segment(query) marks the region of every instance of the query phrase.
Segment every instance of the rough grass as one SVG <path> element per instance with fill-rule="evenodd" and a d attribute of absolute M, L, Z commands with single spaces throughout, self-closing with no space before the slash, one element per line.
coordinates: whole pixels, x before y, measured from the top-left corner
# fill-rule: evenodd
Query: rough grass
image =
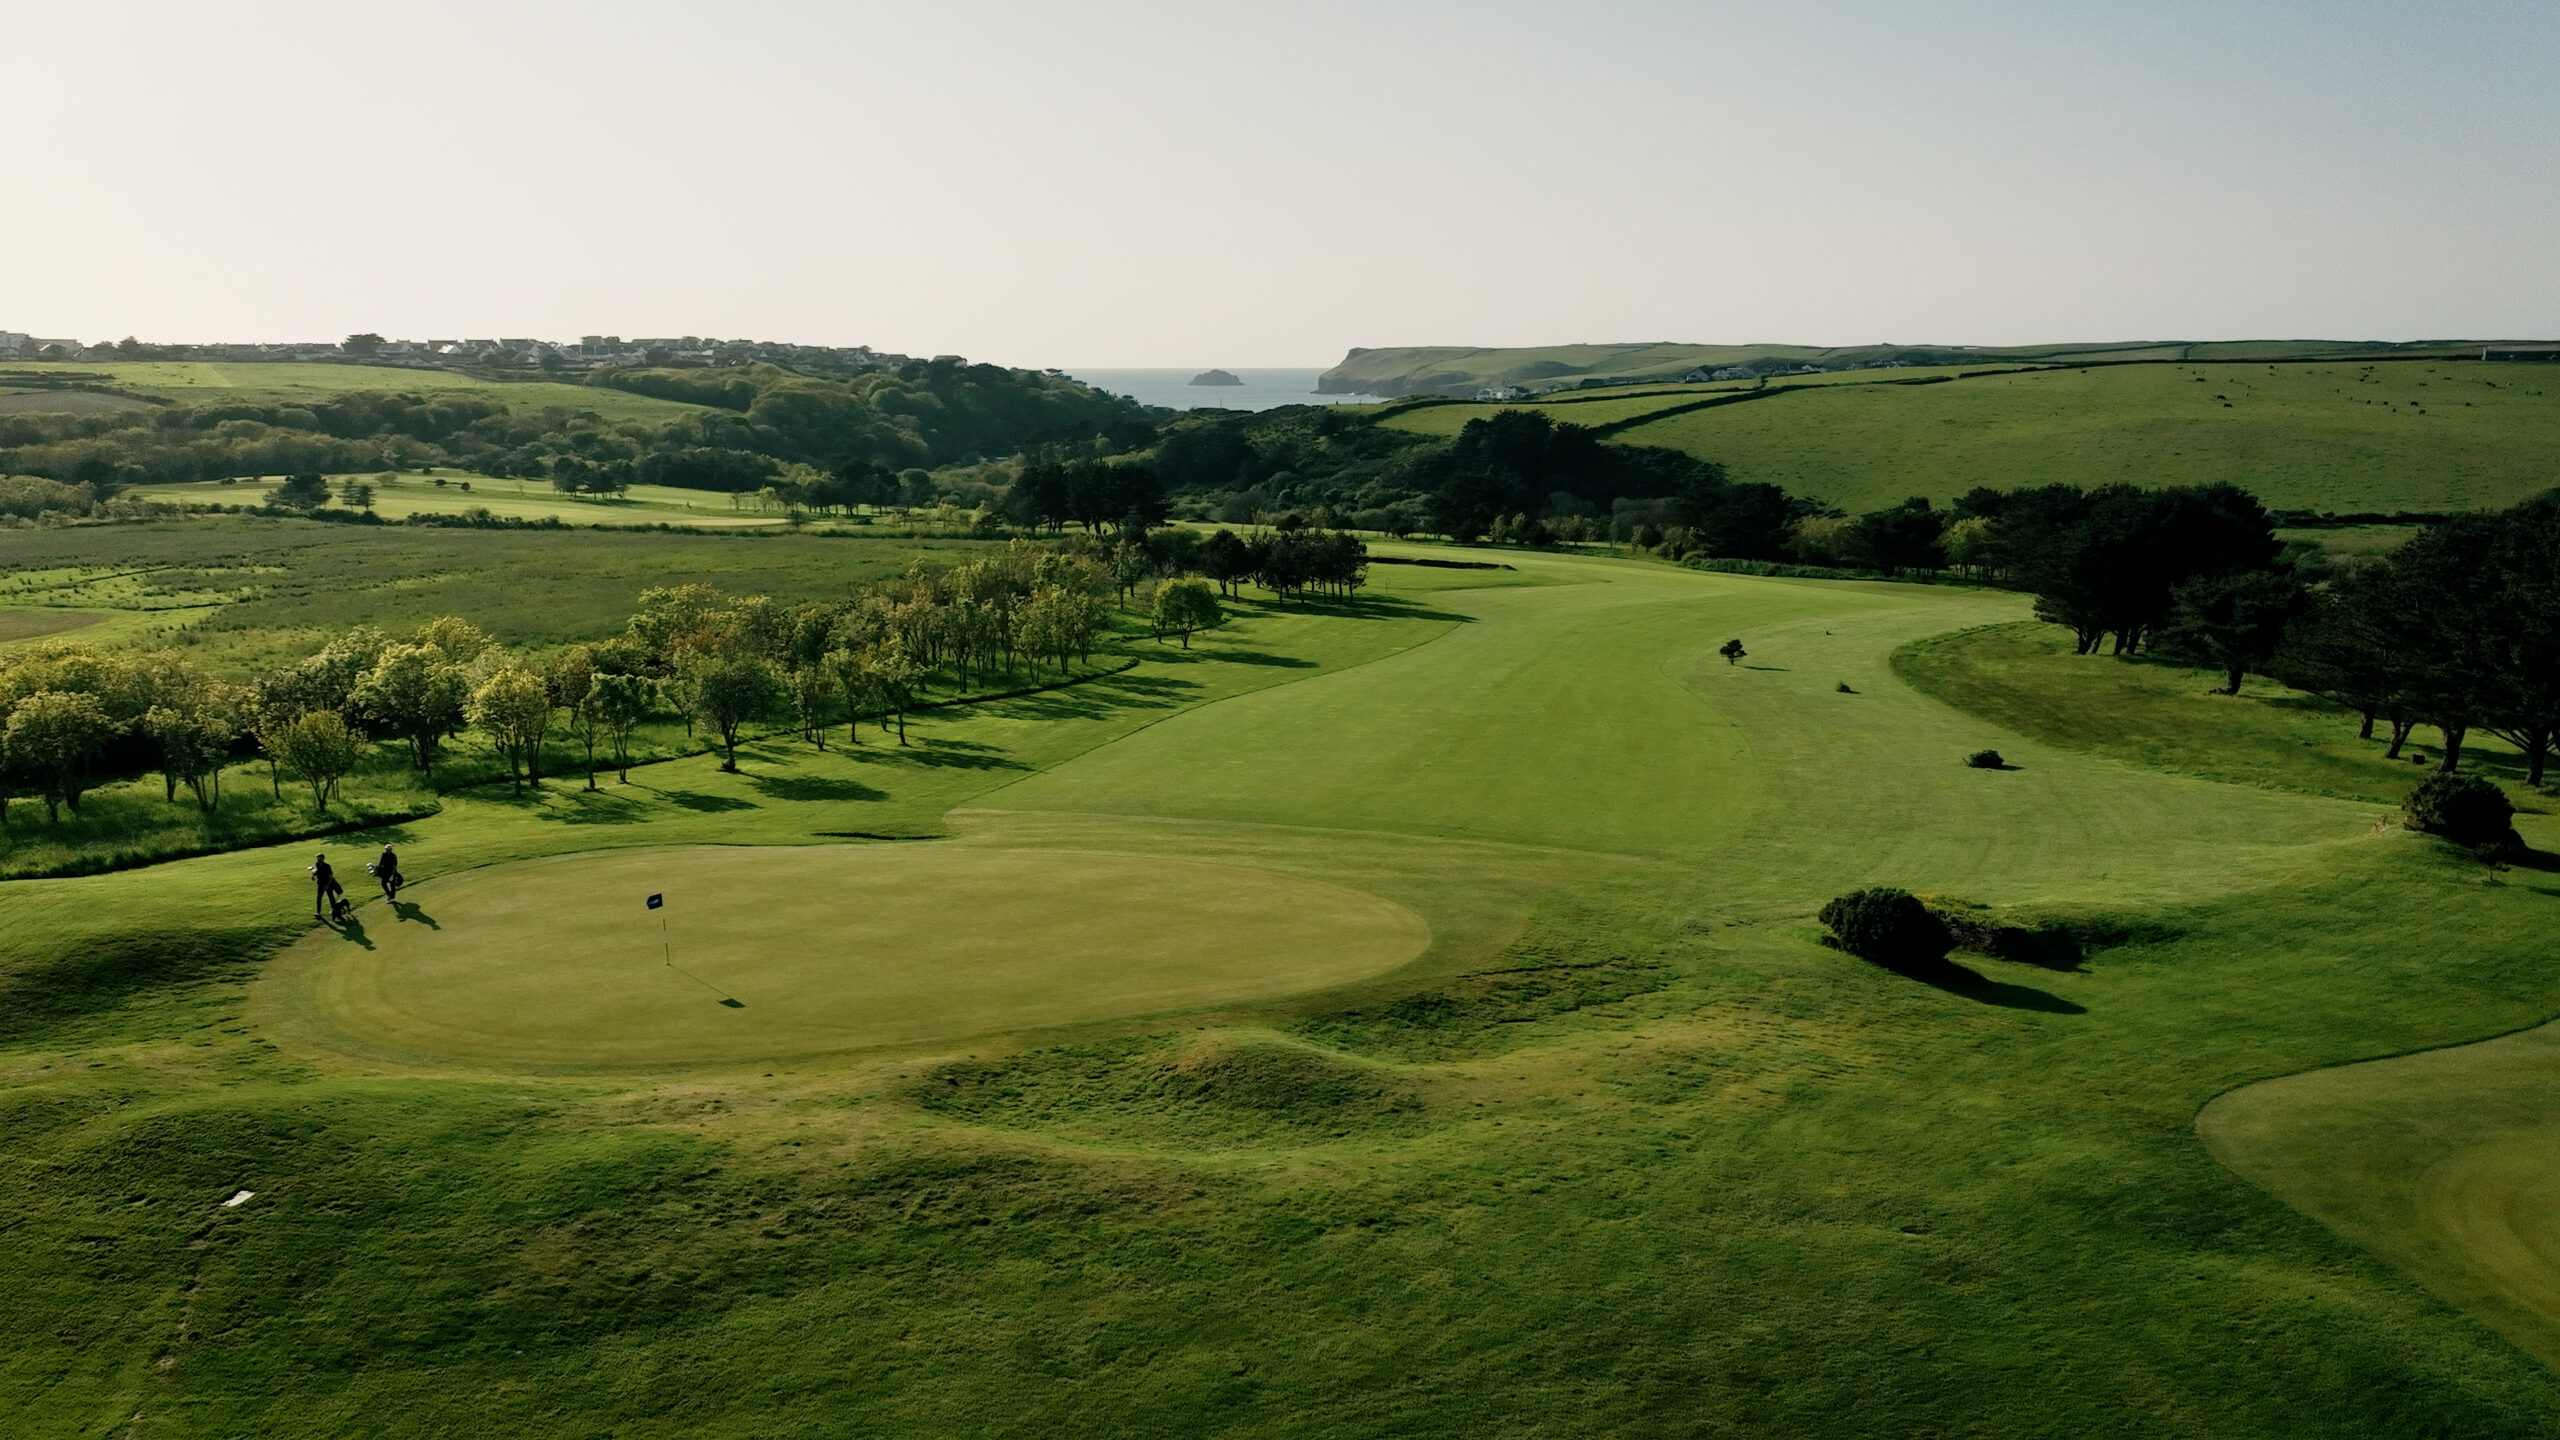
<path fill-rule="evenodd" d="M 99 623 L 105 617 L 99 613 L 73 610 L 37 609 L 0 609 L 0 644 L 34 639 L 63 633 Z"/>
<path fill-rule="evenodd" d="M 2355 713 L 2256 675 L 2246 679 L 2238 696 L 2221 696 L 2222 674 L 2144 659 L 2073 655 L 2069 635 L 2058 627 L 2027 622 L 1925 639 L 1896 653 L 1894 672 L 1924 692 L 2052 743 L 2239 785 L 2281 788 L 2396 806 L 2440 758 L 2435 730 L 2417 730 L 2401 761 L 2384 760 L 2389 726 L 2378 723 L 2376 739 L 2357 739 L 2362 719 Z M 2520 785 L 2525 774 L 2521 754 L 2493 737 L 2474 732 L 2463 747 L 2464 768 Z"/>
<path fill-rule="evenodd" d="M 400 632 L 438 614 L 462 613 L 512 645 L 564 644 L 617 632 L 642 588 L 698 582 L 793 603 L 842 597 L 852 583 L 902 573 L 913 564 L 954 565 L 994 542 L 782 535 L 698 536 L 587 531 L 522 533 L 348 526 L 296 520 L 213 517 L 132 525 L 0 531 L 0 569 L 15 585 L 31 572 L 117 575 L 132 592 L 118 597 L 94 588 L 46 596 L 48 603 L 130 606 L 137 616 L 168 609 L 132 637 L 143 642 L 200 645 L 209 663 L 252 667 L 306 655 L 328 633 L 362 623 Z"/>
<path fill-rule="evenodd" d="M 1386 592 L 1357 611 L 1251 608 L 1192 657 L 1151 660 L 1121 683 L 936 715 L 895 765 L 760 745 L 739 777 L 676 761 L 594 826 L 583 795 L 458 799 L 404 847 L 423 875 L 607 845 L 778 844 L 829 831 L 957 830 L 964 838 L 909 848 L 920 885 L 951 845 L 1234 862 L 1382 895 L 1428 919 L 1435 945 L 1407 971 L 1319 997 L 1102 1021 L 1041 1037 L 604 1076 L 381 1067 L 306 1042 L 264 968 L 147 957 L 0 1042 L 10 1307 L 0 1308 L 0 1425 L 16 1433 L 638 1436 L 1716 1434 L 2542 1435 L 2560 1382 L 2493 1331 L 2217 1164 L 2189 1123 L 2211 1096 L 2266 1076 L 2515 1028 L 2553 1010 L 2548 897 L 2402 832 L 2368 833 L 2369 806 L 2128 765 L 1957 711 L 1896 681 L 1888 657 L 1927 636 L 2023 618 L 2016 596 L 1748 578 L 1568 557 L 1512 557 L 1548 585 Z M 0 972 L 17 985 L 140 935 L 256 929 L 303 902 L 300 873 L 240 854 L 91 879 L 0 884 Z M 1821 949 L 1809 914 L 1830 893 L 1878 881 L 1982 904 L 1990 918 L 2119 916 L 2073 971 L 1975 958 L 1981 985 L 1921 985 Z M 1061 935 L 1122 903 L 1107 885 L 1052 905 Z M 1759 667 L 1724 667 L 1712 645 L 1739 632 Z M 1971 772 L 1961 757 L 1989 743 L 2021 768 Z"/>
<path fill-rule="evenodd" d="M 2274 508 L 2350 513 L 2441 512 L 2507 506 L 2550 487 L 2555 480 L 2544 458 L 2560 440 L 2560 388 L 2542 367 L 2445 360 L 2383 363 L 2147 364 L 1986 375 L 1939 384 L 1829 383 L 1622 428 L 1612 437 L 1626 443 L 1668 446 L 1723 463 L 1739 479 L 1772 483 L 1858 513 L 1922 494 L 1943 503 L 1980 484 L 2001 488 L 2050 483 L 2239 484 Z M 1453 434 L 1467 419 L 1502 407 L 1468 405 L 1416 409 L 1384 423 L 1427 433 Z M 1553 406 L 1557 419 L 1590 420 L 1588 408 Z M 1664 395 L 1660 409 L 1687 402 Z"/>

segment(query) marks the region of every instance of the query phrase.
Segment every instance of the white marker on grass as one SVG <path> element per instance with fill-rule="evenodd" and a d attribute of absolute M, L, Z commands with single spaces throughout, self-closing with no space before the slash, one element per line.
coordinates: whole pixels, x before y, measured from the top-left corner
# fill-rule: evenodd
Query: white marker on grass
<path fill-rule="evenodd" d="M 236 1208 L 252 1198 L 255 1192 L 244 1189 L 239 1191 L 221 1204 L 221 1208 Z"/>

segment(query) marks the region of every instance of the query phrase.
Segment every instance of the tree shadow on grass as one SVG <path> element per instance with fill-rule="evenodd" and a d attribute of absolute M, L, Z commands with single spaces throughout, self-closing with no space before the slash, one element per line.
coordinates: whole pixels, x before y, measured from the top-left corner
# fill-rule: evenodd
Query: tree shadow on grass
<path fill-rule="evenodd" d="M 671 803 L 690 810 L 706 813 L 717 813 L 757 808 L 752 800 L 687 791 L 666 790 L 656 792 Z"/>
<path fill-rule="evenodd" d="M 2510 869 L 2531 871 L 2546 874 L 2560 874 L 2560 856 L 2547 852 L 2521 848 L 2510 851 L 2501 858 Z M 2560 896 L 2560 887 L 2527 884 L 2526 888 L 2545 895 Z"/>
<path fill-rule="evenodd" d="M 647 818 L 645 808 L 626 796 L 603 790 L 590 792 L 580 789 L 555 798 L 565 799 L 566 808 L 546 811 L 541 817 L 565 825 L 631 824 L 644 822 Z"/>
<path fill-rule="evenodd" d="M 1317 668 L 1317 662 L 1299 657 L 1279 655 L 1266 652 L 1246 650 L 1229 650 L 1211 653 L 1206 657 L 1218 661 L 1288 668 Z"/>
<path fill-rule="evenodd" d="M 776 799 L 799 802 L 864 801 L 886 799 L 886 792 L 850 780 L 822 777 L 758 777 L 750 778 L 750 782 L 760 793 Z"/>
<path fill-rule="evenodd" d="M 1089 689 L 1108 695 L 1128 693 L 1152 698 L 1161 697 L 1169 701 L 1182 698 L 1185 693 L 1202 688 L 1198 682 L 1167 676 L 1124 674 L 1093 684 Z"/>
<path fill-rule="evenodd" d="M 1877 963 L 1879 968 L 1952 994 L 1984 1004 L 2055 1014 L 2086 1014 L 2086 1007 L 2038 989 L 1996 981 L 1954 960 L 1941 958 L 1889 964 Z"/>
<path fill-rule="evenodd" d="M 1441 609 L 1413 600 L 1382 595 L 1365 595 L 1349 600 L 1323 600 L 1310 607 L 1303 604 L 1294 608 L 1281 609 L 1278 613 L 1298 613 L 1307 608 L 1367 618 L 1394 618 L 1432 620 L 1454 623 L 1473 623 L 1474 617 Z"/>
<path fill-rule="evenodd" d="M 1030 766 L 1000 753 L 990 753 L 986 747 L 972 746 L 963 747 L 925 738 L 904 748 L 892 743 L 867 748 L 855 759 L 865 763 L 885 763 L 926 767 L 986 770 L 1028 770 Z"/>
<path fill-rule="evenodd" d="M 986 704 L 982 711 L 1010 719 L 1051 720 L 1104 718 L 1120 708 L 1165 709 L 1187 702 L 1188 693 L 1202 688 L 1195 682 L 1162 676 L 1121 675 L 1069 690 L 1052 691 Z"/>

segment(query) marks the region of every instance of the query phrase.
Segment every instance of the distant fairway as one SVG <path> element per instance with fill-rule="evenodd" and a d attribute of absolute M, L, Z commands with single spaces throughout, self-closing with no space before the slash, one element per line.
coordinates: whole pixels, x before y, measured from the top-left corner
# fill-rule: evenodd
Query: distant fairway
<path fill-rule="evenodd" d="M 1924 385 L 1840 376 L 1748 401 L 1642 420 L 1733 386 L 1635 399 L 1536 404 L 1560 420 L 1616 424 L 1615 441 L 1677 449 L 1725 464 L 1737 479 L 1771 483 L 1857 512 L 1923 494 L 1943 503 L 1976 486 L 2235 483 L 2275 508 L 2354 513 L 2499 508 L 2560 483 L 2560 371 L 2548 366 L 2445 360 L 2386 363 L 2144 364 L 1984 375 Z M 1425 407 L 1390 418 L 1388 426 L 1452 435 L 1470 418 L 1505 407 L 1473 404 Z"/>
<path fill-rule="evenodd" d="M 1216 1003 L 1266 1000 L 1370 977 L 1413 959 L 1430 943 L 1430 929 L 1406 908 L 1355 890 L 1258 869 L 1114 854 L 885 846 L 753 846 L 615 851 L 479 869 L 417 885 L 397 920 L 378 902 L 364 909 L 366 948 L 318 931 L 296 947 L 306 1015 L 359 1045 L 409 1056 L 511 1065 L 651 1065 L 780 1056 L 1056 1025 Z M 663 891 L 673 966 L 662 956 L 660 920 L 642 898 Z"/>

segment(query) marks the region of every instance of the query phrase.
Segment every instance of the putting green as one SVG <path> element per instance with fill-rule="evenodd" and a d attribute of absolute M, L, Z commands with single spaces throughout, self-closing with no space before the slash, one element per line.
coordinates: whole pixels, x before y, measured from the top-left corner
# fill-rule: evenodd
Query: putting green
<path fill-rule="evenodd" d="M 2545 1362 L 2560 1366 L 2560 1082 L 2560 1024 L 2471 1044 L 2282 1077 L 2228 1092 L 2204 1108 L 2196 1124 L 2209 1149 L 2230 1168 L 2336 1231 L 2393 1261 L 2443 1297 L 2480 1315 Z"/>
<path fill-rule="evenodd" d="M 416 883 L 397 917 L 378 901 L 360 909 L 361 938 L 320 930 L 295 946 L 271 980 L 317 1038 L 375 1053 L 502 1065 L 640 1066 L 750 1059 L 924 1041 L 1270 998 L 1342 984 L 1397 968 L 1427 948 L 1430 928 L 1410 910 L 1362 891 L 1268 870 L 1125 854 L 942 846 L 673 847 L 593 853 L 489 867 Z M 667 896 L 662 912 L 644 908 L 651 893 Z"/>

